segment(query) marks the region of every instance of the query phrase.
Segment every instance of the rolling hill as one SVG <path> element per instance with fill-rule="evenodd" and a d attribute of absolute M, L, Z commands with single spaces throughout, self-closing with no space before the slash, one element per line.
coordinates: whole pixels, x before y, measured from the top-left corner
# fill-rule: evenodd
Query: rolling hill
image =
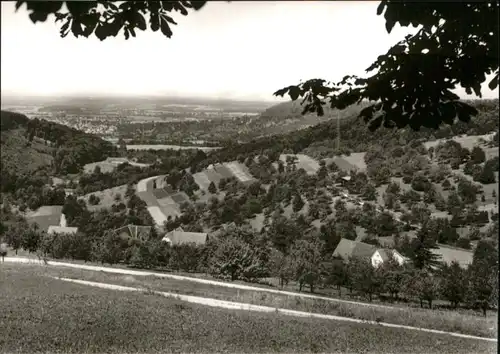
<path fill-rule="evenodd" d="M 1 156 L 2 172 L 13 175 L 24 174 L 29 174 L 41 169 L 54 174 L 67 174 L 79 172 L 86 163 L 103 160 L 110 156 L 117 156 L 117 150 L 112 144 L 97 137 L 56 123 L 36 119 L 30 120 L 25 115 L 1 110 Z"/>
<path fill-rule="evenodd" d="M 34 139 L 30 142 L 27 133 L 27 128 L 29 120 L 26 116 L 16 113 L 1 111 L 1 117 L 0 121 L 1 125 L 1 171 L 16 174 L 28 174 L 40 169 L 49 167 L 52 165 L 55 148 L 43 143 L 41 139 Z"/>

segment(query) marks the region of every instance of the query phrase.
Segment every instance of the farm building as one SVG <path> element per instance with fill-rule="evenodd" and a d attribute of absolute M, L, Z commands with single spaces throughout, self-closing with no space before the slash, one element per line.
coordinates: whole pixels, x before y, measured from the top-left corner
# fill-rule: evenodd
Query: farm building
<path fill-rule="evenodd" d="M 255 181 L 255 180 L 248 170 L 248 169 L 245 165 L 234 161 L 232 162 L 211 165 L 201 172 L 193 174 L 193 178 L 202 190 L 207 190 L 211 182 L 217 185 L 221 179 L 225 179 L 233 177 L 237 178 L 240 182 L 245 184 L 250 183 Z"/>
<path fill-rule="evenodd" d="M 95 167 L 99 166 L 102 173 L 108 173 L 114 170 L 120 165 L 124 163 L 128 163 L 133 166 L 144 168 L 149 166 L 149 164 L 138 163 L 127 159 L 128 158 L 114 157 L 108 157 L 107 159 L 102 161 L 90 163 L 85 165 L 84 168 L 85 173 L 90 173 L 88 174 L 94 173 Z"/>
<path fill-rule="evenodd" d="M 52 225 L 48 227 L 47 233 L 50 234 L 75 234 L 79 231 L 77 227 L 67 227 L 67 224 L 65 214 L 61 214 L 59 225 Z"/>
<path fill-rule="evenodd" d="M 162 239 L 163 242 L 167 242 L 171 245 L 188 244 L 204 245 L 207 241 L 208 237 L 208 233 L 189 232 L 185 232 L 182 228 L 178 228 L 174 230 L 167 233 Z"/>
<path fill-rule="evenodd" d="M 345 260 L 353 257 L 365 259 L 371 259 L 372 266 L 377 267 L 389 260 L 391 256 L 401 265 L 405 263 L 406 261 L 405 257 L 395 250 L 378 248 L 372 245 L 360 242 L 348 240 L 349 239 L 342 239 L 333 253 L 333 257 L 340 257 Z"/>
<path fill-rule="evenodd" d="M 150 226 L 141 226 L 129 224 L 119 228 L 112 231 L 113 232 L 118 235 L 124 237 L 129 237 L 142 240 L 144 241 L 148 239 L 149 239 L 150 236 L 152 231 L 152 227 Z"/>

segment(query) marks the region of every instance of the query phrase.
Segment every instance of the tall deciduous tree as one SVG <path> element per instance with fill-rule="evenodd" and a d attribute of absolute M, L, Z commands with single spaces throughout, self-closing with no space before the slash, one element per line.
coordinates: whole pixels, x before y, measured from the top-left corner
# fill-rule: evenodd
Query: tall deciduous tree
<path fill-rule="evenodd" d="M 473 257 L 473 261 L 468 270 L 469 280 L 469 286 L 467 296 L 469 304 L 480 308 L 485 316 L 488 309 L 491 305 L 498 306 L 498 250 L 490 241 L 482 240 L 478 242 Z"/>
<path fill-rule="evenodd" d="M 247 280 L 252 280 L 261 276 L 265 276 L 268 271 L 258 250 L 242 240 L 231 236 L 219 240 L 216 248 L 209 261 L 211 271 L 215 276 L 226 277 L 233 281 L 238 279 Z"/>
<path fill-rule="evenodd" d="M 405 292 L 410 295 L 415 296 L 419 299 L 421 307 L 423 307 L 423 302 L 426 301 L 428 302 L 429 308 L 432 308 L 432 304 L 434 300 L 438 297 L 439 293 L 440 285 L 440 278 L 424 270 L 418 270 L 412 274 L 409 272 L 408 277 L 405 281 Z"/>
<path fill-rule="evenodd" d="M 349 275 L 347 271 L 347 267 L 342 260 L 333 260 L 325 264 L 323 268 L 324 274 L 324 283 L 327 285 L 333 285 L 337 287 L 338 293 L 340 297 L 342 295 L 341 288 L 344 286 L 348 285 Z"/>
<path fill-rule="evenodd" d="M 467 283 L 465 271 L 461 268 L 458 262 L 454 261 L 449 265 L 444 265 L 441 271 L 441 275 L 442 279 L 441 284 L 441 293 L 445 299 L 449 300 L 451 304 L 455 309 L 464 300 L 466 292 L 467 287 Z"/>
<path fill-rule="evenodd" d="M 270 270 L 271 274 L 279 279 L 279 284 L 281 288 L 288 284 L 293 277 L 292 260 L 290 256 L 288 256 L 281 252 L 273 248 L 271 251 L 269 263 L 270 263 Z"/>
<path fill-rule="evenodd" d="M 349 260 L 349 266 L 350 278 L 352 282 L 353 287 L 358 291 L 368 296 L 369 301 L 371 302 L 373 298 L 373 295 L 381 289 L 381 284 L 380 273 L 372 266 L 371 259 L 359 258 L 354 257 Z"/>
<path fill-rule="evenodd" d="M 309 285 L 311 292 L 314 292 L 315 285 L 319 283 L 321 275 L 321 246 L 318 241 L 306 240 L 298 240 L 292 247 L 290 251 L 290 255 L 294 278 L 299 284 L 299 290 L 300 292 L 305 284 Z"/>

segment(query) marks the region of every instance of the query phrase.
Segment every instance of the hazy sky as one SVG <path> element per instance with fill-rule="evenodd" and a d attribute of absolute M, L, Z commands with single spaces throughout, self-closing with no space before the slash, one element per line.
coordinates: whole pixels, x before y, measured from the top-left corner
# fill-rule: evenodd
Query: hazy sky
<path fill-rule="evenodd" d="M 292 2 L 210 2 L 201 10 L 184 17 L 177 13 L 173 16 L 179 25 L 173 27 L 173 37 L 167 40 L 160 32 L 138 31 L 137 37 L 126 41 L 121 33 L 115 38 L 110 38 L 102 42 L 93 36 L 89 39 L 75 38 L 70 34 L 64 39 L 59 36 L 58 27 L 50 17 L 47 22 L 34 25 L 29 19 L 24 5 L 18 13 L 14 12 L 15 2 L 1 2 L 1 79 L 2 93 L 19 93 L 39 95 L 84 94 L 166 94 L 244 99 L 273 100 L 272 92 L 302 79 L 319 78 L 338 80 L 347 74 L 361 74 L 377 57 L 409 31 L 398 27 L 389 36 L 386 32 L 383 17 L 375 15 L 378 2 L 333 2 L 297 1 Z M 483 91 L 486 97 L 498 97 L 498 92 L 492 92 L 486 87 Z M 463 95 L 464 90 L 457 90 L 458 94 Z"/>

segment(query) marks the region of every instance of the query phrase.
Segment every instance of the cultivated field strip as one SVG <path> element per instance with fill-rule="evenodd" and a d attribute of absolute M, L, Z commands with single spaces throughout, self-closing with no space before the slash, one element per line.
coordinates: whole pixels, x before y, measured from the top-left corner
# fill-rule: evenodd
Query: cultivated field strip
<path fill-rule="evenodd" d="M 195 181 L 200 187 L 202 189 L 207 189 L 210 184 L 211 181 L 208 178 L 204 172 L 199 172 L 192 175 Z"/>
<path fill-rule="evenodd" d="M 109 284 L 68 278 L 55 278 L 63 281 L 112 290 L 138 292 L 146 292 L 167 297 L 173 298 L 191 303 L 220 308 L 238 310 L 273 313 L 299 317 L 306 317 L 338 321 L 375 325 L 386 327 L 411 330 L 452 336 L 470 339 L 487 341 L 496 343 L 498 339 L 481 337 L 452 332 L 394 324 L 387 323 L 383 322 L 369 321 L 339 316 L 322 314 L 300 311 L 257 305 L 235 302 L 221 300 L 210 298 L 187 295 L 182 295 L 174 293 L 155 291 L 145 289 L 122 286 L 113 284 Z"/>
<path fill-rule="evenodd" d="M 251 180 L 252 178 L 244 171 L 241 168 L 238 164 L 234 162 L 231 162 L 224 165 L 233 173 L 233 175 L 236 177 L 242 182 L 246 182 Z"/>
<path fill-rule="evenodd" d="M 147 209 L 156 224 L 162 226 L 167 220 L 167 218 L 163 213 L 158 206 L 149 206 L 151 207 L 147 207 Z"/>

